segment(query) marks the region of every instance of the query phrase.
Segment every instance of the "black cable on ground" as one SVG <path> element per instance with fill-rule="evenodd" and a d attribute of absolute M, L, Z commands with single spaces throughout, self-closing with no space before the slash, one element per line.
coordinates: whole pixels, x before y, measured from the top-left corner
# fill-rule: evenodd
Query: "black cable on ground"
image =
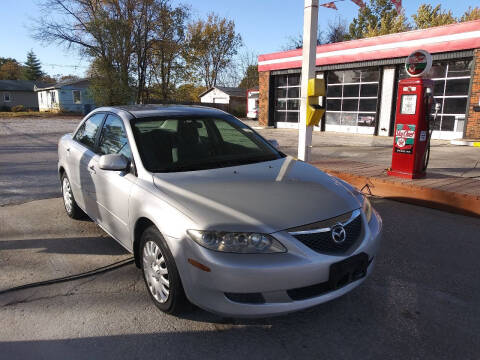
<path fill-rule="evenodd" d="M 130 264 L 134 262 L 134 258 L 130 256 L 130 258 L 119 261 L 105 266 L 82 273 L 54 279 L 37 282 L 23 285 L 3 290 L 0 290 L 0 295 L 21 290 L 55 284 L 65 282 L 76 280 L 100 274 L 108 272 L 122 267 Z"/>

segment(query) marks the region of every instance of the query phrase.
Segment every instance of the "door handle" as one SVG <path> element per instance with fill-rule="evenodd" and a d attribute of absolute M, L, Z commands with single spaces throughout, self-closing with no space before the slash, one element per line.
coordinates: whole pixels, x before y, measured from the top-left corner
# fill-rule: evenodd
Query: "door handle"
<path fill-rule="evenodd" d="M 89 169 L 90 173 L 95 174 L 96 174 L 96 171 L 94 165 L 90 165 L 92 166 L 89 166 Z"/>
<path fill-rule="evenodd" d="M 70 148 L 67 148 L 66 151 L 69 152 L 70 152 Z"/>

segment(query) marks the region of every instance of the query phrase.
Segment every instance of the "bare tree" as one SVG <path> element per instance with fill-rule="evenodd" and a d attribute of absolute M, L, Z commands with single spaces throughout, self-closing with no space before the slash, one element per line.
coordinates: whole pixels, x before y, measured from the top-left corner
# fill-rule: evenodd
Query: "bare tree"
<path fill-rule="evenodd" d="M 155 24 L 159 10 L 165 5 L 165 1 L 140 0 L 133 19 L 133 33 L 132 35 L 134 43 L 133 49 L 137 80 L 137 89 L 136 102 L 140 103 L 144 102 L 146 95 L 146 80 L 148 75 L 147 72 L 150 64 L 152 48 L 154 41 L 154 34 Z"/>
<path fill-rule="evenodd" d="M 328 26 L 328 30 L 326 36 L 325 42 L 328 43 L 334 43 L 341 42 L 345 41 L 348 34 L 348 30 L 347 28 L 346 21 L 340 17 L 336 17 L 334 21 L 333 22 L 329 22 Z"/>
<path fill-rule="evenodd" d="M 90 72 L 97 83 L 98 93 L 102 98 L 102 102 L 109 103 L 127 102 L 131 100 L 132 89 L 136 89 L 135 99 L 137 103 L 144 102 L 148 95 L 147 84 L 157 77 L 157 68 L 159 69 L 162 92 L 166 98 L 175 61 L 180 56 L 184 38 L 184 25 L 188 12 L 186 6 L 172 7 L 169 0 L 42 0 L 41 5 L 43 11 L 34 28 L 34 37 L 46 43 L 56 42 L 70 48 L 75 48 L 93 60 Z M 99 91 L 104 86 L 106 94 L 112 96 L 106 96 Z"/>
<path fill-rule="evenodd" d="M 133 55 L 135 50 L 135 40 L 134 36 L 135 20 L 141 11 L 151 0 L 45 0 L 41 3 L 42 13 L 34 28 L 34 38 L 46 43 L 54 42 L 70 48 L 77 48 L 81 54 L 88 56 L 96 60 L 96 73 L 101 71 L 107 81 L 121 86 L 125 91 L 130 88 Z"/>
<path fill-rule="evenodd" d="M 281 48 L 282 51 L 287 51 L 291 50 L 300 49 L 303 47 L 303 34 L 301 33 L 296 34 L 298 35 L 293 36 L 289 36 L 286 41 L 286 42 Z M 317 34 L 317 45 L 320 45 L 325 43 L 325 38 L 324 33 L 319 27 Z"/>
<path fill-rule="evenodd" d="M 251 51 L 245 47 L 240 51 L 232 60 L 230 64 L 221 71 L 220 71 L 218 79 L 218 84 L 223 86 L 238 87 L 244 78 L 247 77 L 247 73 L 252 66 L 256 66 L 258 61 L 258 56 L 255 52 Z"/>

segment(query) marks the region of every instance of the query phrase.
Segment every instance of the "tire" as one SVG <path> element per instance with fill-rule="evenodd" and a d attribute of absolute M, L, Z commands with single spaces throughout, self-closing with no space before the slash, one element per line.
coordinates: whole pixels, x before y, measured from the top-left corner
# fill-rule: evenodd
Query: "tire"
<path fill-rule="evenodd" d="M 167 244 L 158 229 L 154 226 L 149 226 L 143 233 L 141 237 L 139 256 L 141 256 L 141 267 L 145 283 L 147 290 L 155 305 L 162 311 L 169 314 L 179 314 L 188 310 L 190 306 L 185 294 L 174 258 L 169 249 Z"/>
<path fill-rule="evenodd" d="M 68 176 L 64 173 L 61 177 L 62 191 L 64 206 L 67 214 L 70 218 L 75 219 L 80 219 L 84 218 L 86 214 L 83 211 L 77 204 L 73 194 Z"/>

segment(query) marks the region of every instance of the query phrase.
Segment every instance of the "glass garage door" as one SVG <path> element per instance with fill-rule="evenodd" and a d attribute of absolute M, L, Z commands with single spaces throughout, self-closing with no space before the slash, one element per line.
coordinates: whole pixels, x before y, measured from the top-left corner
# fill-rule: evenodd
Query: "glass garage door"
<path fill-rule="evenodd" d="M 274 119 L 277 127 L 292 127 L 297 128 L 299 120 L 300 100 L 300 74 L 288 74 L 284 75 L 276 75 L 274 79 L 274 93 L 275 111 Z"/>
<path fill-rule="evenodd" d="M 463 137 L 463 133 L 467 108 L 468 95 L 472 62 L 472 59 L 465 59 L 446 62 L 435 62 L 432 67 L 431 72 L 427 75 L 434 80 L 434 99 L 441 104 L 441 109 L 437 117 L 432 136 L 432 138 L 443 139 L 454 139 Z M 408 77 L 403 66 L 400 69 L 400 79 Z"/>
<path fill-rule="evenodd" d="M 327 73 L 326 115 L 325 131 L 337 131 L 370 134 L 374 134 L 377 118 L 377 105 L 379 86 L 380 72 L 378 68 L 367 68 L 369 69 L 338 71 L 331 71 Z"/>

